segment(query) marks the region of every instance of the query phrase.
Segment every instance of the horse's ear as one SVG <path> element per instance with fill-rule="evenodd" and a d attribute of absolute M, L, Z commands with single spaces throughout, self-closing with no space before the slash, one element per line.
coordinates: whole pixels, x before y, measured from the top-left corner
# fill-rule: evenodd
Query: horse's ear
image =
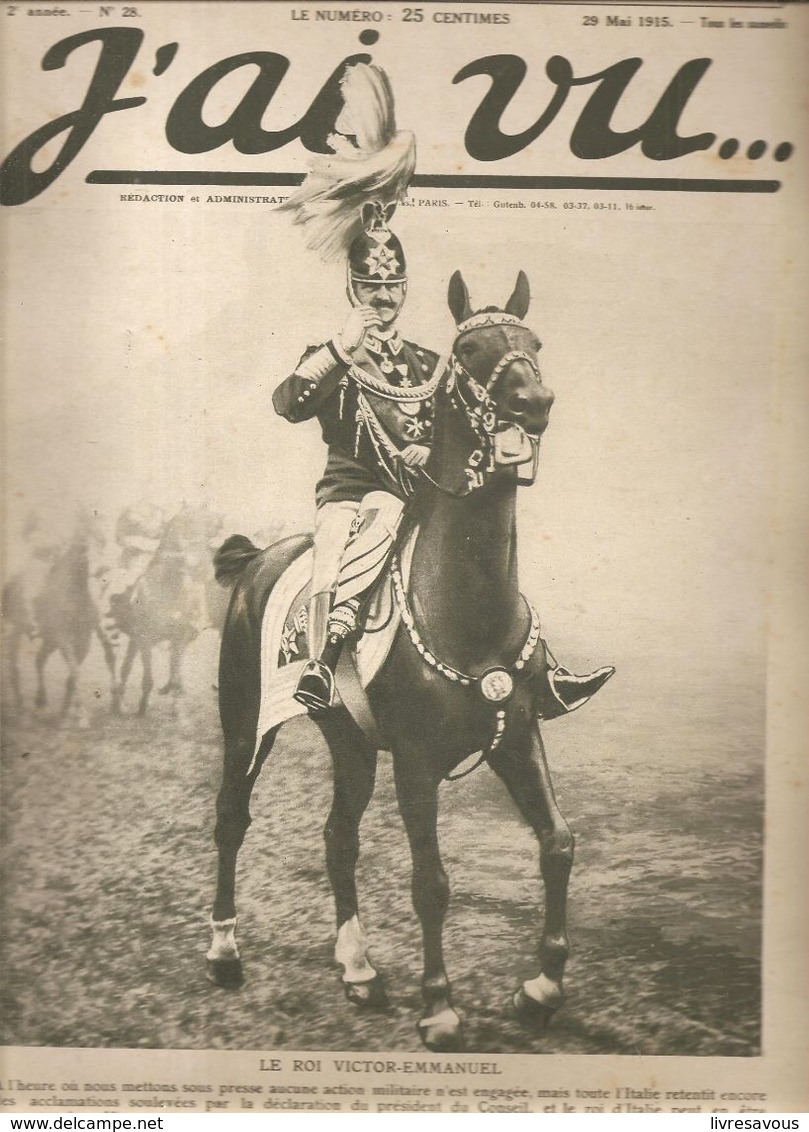
<path fill-rule="evenodd" d="M 521 269 L 518 274 L 514 290 L 505 307 L 505 312 L 516 316 L 517 318 L 522 319 L 527 312 L 530 304 L 530 288 L 528 278 Z"/>
<path fill-rule="evenodd" d="M 471 315 L 471 305 L 468 291 L 460 271 L 455 271 L 450 280 L 448 290 L 448 302 L 449 308 L 457 324 L 461 323 Z"/>

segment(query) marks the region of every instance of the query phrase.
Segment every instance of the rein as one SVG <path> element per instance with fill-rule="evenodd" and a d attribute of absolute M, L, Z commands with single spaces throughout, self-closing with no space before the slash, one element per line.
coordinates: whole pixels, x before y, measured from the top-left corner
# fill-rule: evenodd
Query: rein
<path fill-rule="evenodd" d="M 487 478 L 497 469 L 498 407 L 492 394 L 503 373 L 516 361 L 526 361 L 537 380 L 541 380 L 535 358 L 525 350 L 514 349 L 502 356 L 483 385 L 473 376 L 453 352 L 449 357 L 446 390 L 450 405 L 464 416 L 477 442 L 476 446 L 469 454 L 464 471 L 468 482 L 465 488 L 457 490 L 439 482 L 422 466 L 418 470 L 429 483 L 444 494 L 456 499 L 465 498 L 484 485 Z M 446 774 L 446 780 L 454 781 L 470 774 L 493 755 L 501 745 L 506 729 L 506 705 L 513 695 L 516 678 L 532 658 L 540 641 L 540 620 L 535 608 L 523 597 L 530 614 L 531 622 L 527 638 L 516 660 L 509 666 L 496 665 L 477 676 L 465 673 L 441 661 L 427 648 L 418 631 L 405 589 L 398 556 L 391 560 L 390 573 L 395 597 L 403 623 L 413 645 L 426 665 L 446 679 L 463 687 L 475 687 L 484 701 L 495 707 L 494 732 L 489 743 L 472 766 L 458 774 Z M 486 311 L 472 316 L 458 326 L 458 337 L 472 330 L 499 325 L 525 326 L 519 318 L 502 311 Z M 538 459 L 539 441 L 526 433 L 522 426 L 515 424 L 515 428 L 530 440 L 533 456 L 532 475 L 518 479 L 517 483 L 530 484 L 535 481 Z M 507 464 L 509 460 L 501 458 L 500 464 Z"/>

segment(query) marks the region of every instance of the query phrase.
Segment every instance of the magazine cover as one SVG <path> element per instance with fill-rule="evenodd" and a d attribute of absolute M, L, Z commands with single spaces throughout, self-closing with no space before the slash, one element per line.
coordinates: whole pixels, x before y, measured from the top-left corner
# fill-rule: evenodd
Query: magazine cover
<path fill-rule="evenodd" d="M 0 1107 L 13 1112 L 771 1113 L 806 1109 L 805 559 L 807 78 L 809 11 L 800 3 L 339 2 L 63 1 L 3 4 L 3 662 L 3 991 Z"/>

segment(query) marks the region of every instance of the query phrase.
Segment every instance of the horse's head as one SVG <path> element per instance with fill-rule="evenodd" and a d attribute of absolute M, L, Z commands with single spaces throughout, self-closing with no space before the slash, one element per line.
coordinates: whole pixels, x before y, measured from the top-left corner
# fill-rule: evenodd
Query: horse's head
<path fill-rule="evenodd" d="M 467 288 L 459 271 L 454 273 L 449 285 L 448 300 L 457 328 L 449 370 L 447 390 L 451 403 L 463 412 L 478 442 L 471 452 L 466 472 L 470 490 L 481 485 L 501 470 L 531 464 L 531 473 L 518 479 L 519 483 L 533 483 L 536 473 L 539 439 L 547 426 L 554 395 L 542 382 L 537 357 L 541 344 L 537 336 L 523 321 L 530 302 L 529 283 L 521 270 L 512 294 L 504 308 L 488 307 L 473 312 Z"/>

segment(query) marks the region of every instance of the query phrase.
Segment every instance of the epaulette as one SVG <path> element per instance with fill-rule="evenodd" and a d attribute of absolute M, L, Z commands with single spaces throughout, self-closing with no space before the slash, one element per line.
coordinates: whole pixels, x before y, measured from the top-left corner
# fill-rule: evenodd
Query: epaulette
<path fill-rule="evenodd" d="M 408 340 L 404 340 L 407 346 L 419 355 L 421 355 L 433 362 L 438 361 L 440 354 L 420 344 Z"/>

